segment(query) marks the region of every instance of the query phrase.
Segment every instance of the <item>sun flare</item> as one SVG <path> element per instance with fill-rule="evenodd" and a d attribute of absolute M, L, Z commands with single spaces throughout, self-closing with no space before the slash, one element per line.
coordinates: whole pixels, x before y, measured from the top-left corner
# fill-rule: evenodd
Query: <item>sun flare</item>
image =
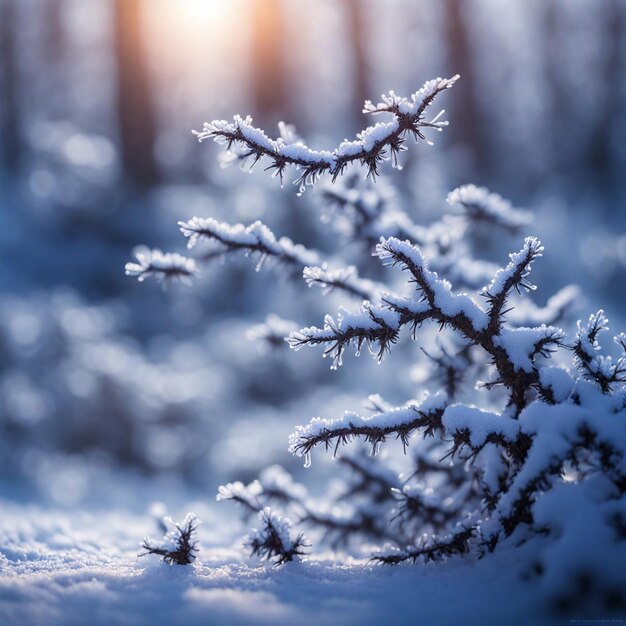
<path fill-rule="evenodd" d="M 188 19 L 194 23 L 214 21 L 224 17 L 225 13 L 228 12 L 230 3 L 226 0 L 177 0 L 176 4 L 176 8 L 181 17 Z"/>

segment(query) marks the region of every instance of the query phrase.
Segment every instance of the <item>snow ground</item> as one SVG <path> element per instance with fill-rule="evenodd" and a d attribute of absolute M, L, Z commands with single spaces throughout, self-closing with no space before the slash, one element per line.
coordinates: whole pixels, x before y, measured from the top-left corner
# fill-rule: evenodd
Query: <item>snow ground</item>
<path fill-rule="evenodd" d="M 234 539 L 230 548 L 216 547 L 236 530 L 230 521 L 221 517 L 221 507 L 201 505 L 197 512 L 204 522 L 200 529 L 201 553 L 193 566 L 168 566 L 153 556 L 137 558 L 139 543 L 145 534 L 156 534 L 154 520 L 147 514 L 118 510 L 82 512 L 3 500 L 0 524 L 0 622 L 3 626 L 100 625 L 241 625 L 270 626 L 290 625 L 369 626 L 422 624 L 426 626 L 453 625 L 473 626 L 566 624 L 569 620 L 561 616 L 549 615 L 533 580 L 520 582 L 522 563 L 529 561 L 523 547 L 513 551 L 503 549 L 488 560 L 474 562 L 451 560 L 444 564 L 384 566 L 348 559 L 340 566 L 322 558 L 276 568 L 246 559 Z"/>

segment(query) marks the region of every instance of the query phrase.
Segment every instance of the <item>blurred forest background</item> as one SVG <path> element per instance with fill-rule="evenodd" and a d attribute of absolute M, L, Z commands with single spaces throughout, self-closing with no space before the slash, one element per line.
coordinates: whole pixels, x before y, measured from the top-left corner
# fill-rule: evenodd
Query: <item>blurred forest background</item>
<path fill-rule="evenodd" d="M 313 147 L 328 148 L 367 125 L 361 111 L 363 102 L 391 89 L 406 96 L 430 78 L 461 73 L 461 80 L 444 99 L 450 126 L 431 146 L 421 145 L 406 154 L 404 172 L 384 170 L 413 215 L 426 222 L 440 215 L 448 190 L 468 182 L 484 185 L 537 214 L 530 231 L 545 240 L 547 258 L 538 270 L 539 297 L 568 282 L 580 283 L 593 309 L 605 305 L 616 329 L 625 321 L 626 255 L 626 0 L 315 0 L 0 0 L 0 459 L 3 493 L 24 494 L 31 488 L 61 504 L 80 502 L 104 467 L 132 467 L 133 471 L 173 475 L 210 487 L 227 478 L 248 479 L 269 461 L 300 465 L 286 452 L 288 432 L 313 415 L 337 415 L 370 393 L 379 392 L 402 401 L 416 393 L 364 358 L 347 372 L 332 373 L 318 355 L 259 348 L 245 332 L 288 301 L 293 288 L 271 271 L 254 274 L 246 261 L 208 267 L 197 285 L 163 290 L 155 283 L 142 285 L 124 276 L 123 267 L 137 243 L 174 250 L 184 246 L 175 222 L 196 215 L 247 223 L 262 218 L 277 232 L 316 248 L 328 246 L 315 191 L 301 197 L 258 172 L 246 177 L 235 168 L 220 170 L 214 145 L 199 146 L 190 130 L 209 120 L 248 113 L 272 135 L 277 121 L 293 122 Z M 335 306 L 304 287 L 298 292 L 299 324 L 314 323 Z"/>

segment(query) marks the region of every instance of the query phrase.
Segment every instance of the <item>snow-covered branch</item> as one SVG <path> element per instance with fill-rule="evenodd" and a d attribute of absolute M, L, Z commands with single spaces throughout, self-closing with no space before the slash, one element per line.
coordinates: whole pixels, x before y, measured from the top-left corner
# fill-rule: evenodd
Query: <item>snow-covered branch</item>
<path fill-rule="evenodd" d="M 626 334 L 622 333 L 614 338 L 616 343 L 620 346 L 622 354 L 614 363 L 610 356 L 606 357 L 600 354 L 601 349 L 597 339 L 600 333 L 609 329 L 608 321 L 602 309 L 595 314 L 590 315 L 588 322 L 585 326 L 579 322 L 575 342 L 573 348 L 576 366 L 587 379 L 595 381 L 605 394 L 610 392 L 614 383 L 626 383 Z"/>
<path fill-rule="evenodd" d="M 189 285 L 192 278 L 198 276 L 198 269 L 195 260 L 176 253 L 164 253 L 160 250 L 156 249 L 151 250 L 141 246 L 135 251 L 136 261 L 127 263 L 125 267 L 125 273 L 129 276 L 135 276 L 141 282 L 150 277 L 154 277 L 159 281 L 177 280 Z"/>
<path fill-rule="evenodd" d="M 406 448 L 411 433 L 418 429 L 423 429 L 425 435 L 432 435 L 435 431 L 443 429 L 441 421 L 447 401 L 444 395 L 439 394 L 428 398 L 421 403 L 411 403 L 406 406 L 367 417 L 348 412 L 342 417 L 334 420 L 314 418 L 306 426 L 298 426 L 290 438 L 290 452 L 308 458 L 312 449 L 323 443 L 327 449 L 332 446 L 336 449 L 356 437 L 362 437 L 373 446 L 374 450 L 389 437 L 396 437 Z"/>
<path fill-rule="evenodd" d="M 450 400 L 454 400 L 458 395 L 462 387 L 462 384 L 468 372 L 468 369 L 471 364 L 470 353 L 470 344 L 466 344 L 453 354 L 440 342 L 438 342 L 439 352 L 435 354 L 430 352 L 423 348 L 422 351 L 432 364 L 433 371 L 433 375 Z"/>
<path fill-rule="evenodd" d="M 292 332 L 297 330 L 298 325 L 292 321 L 283 319 L 273 314 L 269 314 L 263 323 L 255 325 L 249 328 L 246 334 L 247 338 L 253 341 L 260 342 L 274 349 L 286 348 L 285 338 Z"/>
<path fill-rule="evenodd" d="M 382 286 L 366 279 L 359 278 L 356 268 L 353 266 L 349 266 L 335 270 L 331 270 L 325 266 L 321 267 L 304 267 L 303 276 L 309 287 L 317 286 L 321 288 L 325 294 L 329 293 L 336 289 L 361 299 L 368 300 L 377 297 L 383 289 Z"/>
<path fill-rule="evenodd" d="M 507 295 L 514 289 L 534 289 L 527 279 L 533 260 L 540 256 L 543 249 L 537 238 L 527 238 L 521 251 L 511 255 L 511 261 L 505 269 L 499 271 L 484 292 L 490 307 L 486 312 L 467 294 L 454 294 L 451 285 L 429 269 L 419 249 L 408 242 L 391 238 L 382 240 L 377 246 L 376 255 L 388 265 L 399 265 L 411 275 L 409 282 L 415 284 L 417 292 L 408 298 L 386 293 L 379 304 L 364 302 L 359 312 L 351 313 L 342 307 L 336 319 L 326 315 L 324 328 L 310 327 L 291 333 L 287 341 L 294 350 L 306 346 L 326 345 L 325 355 L 333 356 L 333 368 L 341 365 L 343 352 L 351 344 L 355 344 L 357 355 L 365 342 L 372 348 L 377 345 L 376 356 L 380 359 L 397 339 L 402 326 L 412 325 L 414 335 L 418 327 L 427 319 L 452 328 L 471 344 L 480 346 L 486 351 L 495 367 L 498 375 L 488 386 L 503 385 L 510 391 L 509 403 L 519 410 L 525 405 L 527 392 L 532 388 L 541 391 L 542 386 L 534 366 L 537 356 L 548 357 L 563 341 L 563 333 L 559 328 L 544 326 L 529 328 L 507 329 L 501 327 Z"/>
<path fill-rule="evenodd" d="M 531 265 L 536 259 L 541 257 L 544 249 L 539 240 L 534 237 L 527 237 L 521 250 L 510 255 L 510 262 L 505 268 L 498 271 L 490 284 L 484 288 L 482 295 L 486 298 L 489 306 L 488 314 L 490 319 L 489 325 L 496 333 L 502 323 L 502 317 L 507 299 L 513 288 L 519 293 L 521 289 L 532 291 L 537 288 L 527 280 L 531 270 Z"/>
<path fill-rule="evenodd" d="M 424 538 L 418 546 L 410 546 L 401 549 L 393 548 L 382 550 L 372 557 L 373 561 L 391 565 L 395 565 L 405 561 L 417 562 L 419 560 L 426 561 L 438 561 L 450 556 L 468 553 L 470 541 L 477 531 L 473 526 L 459 529 L 447 536 L 442 537 Z"/>
<path fill-rule="evenodd" d="M 448 193 L 447 202 L 459 210 L 471 226 L 485 225 L 489 227 L 495 227 L 516 235 L 523 227 L 528 226 L 532 218 L 528 212 L 513 208 L 512 204 L 496 193 L 492 193 L 484 187 L 478 187 L 474 185 L 464 185 Z"/>
<path fill-rule="evenodd" d="M 425 112 L 437 95 L 453 86 L 459 76 L 448 78 L 439 78 L 429 81 L 409 98 L 398 97 L 392 91 L 376 106 L 369 101 L 365 103 L 364 112 L 373 114 L 388 113 L 392 115 L 392 121 L 378 123 L 359 132 L 355 140 L 343 142 L 332 151 L 316 151 L 299 141 L 289 143 L 282 137 L 273 140 L 262 130 L 253 126 L 251 117 L 234 116 L 233 121 L 218 120 L 204 124 L 202 131 L 193 131 L 200 141 L 211 139 L 226 146 L 228 151 L 234 151 L 238 160 L 251 159 L 253 165 L 265 157 L 270 162 L 266 168 L 282 179 L 287 168 L 294 168 L 300 172 L 296 182 L 302 192 L 306 185 L 314 185 L 322 174 L 329 173 L 334 181 L 342 174 L 350 163 L 358 163 L 366 168 L 368 175 L 376 178 L 380 162 L 392 158 L 395 167 L 400 152 L 406 149 L 406 136 L 411 135 L 416 140 L 425 140 L 424 129 L 429 128 L 440 131 L 448 124 L 440 119 L 441 113 L 428 122 L 424 117 Z"/>
<path fill-rule="evenodd" d="M 297 560 L 305 554 L 304 549 L 309 545 L 301 532 L 295 538 L 291 532 L 291 525 L 289 520 L 276 515 L 269 507 L 263 509 L 259 514 L 259 519 L 262 525 L 260 529 L 254 529 L 245 540 L 245 546 L 250 550 L 252 555 L 269 560 L 274 559 L 277 566 L 290 561 Z"/>
<path fill-rule="evenodd" d="M 269 228 L 261 222 L 257 221 L 248 226 L 241 224 L 232 225 L 220 222 L 212 218 L 206 219 L 195 217 L 186 222 L 179 222 L 180 229 L 184 236 L 188 238 L 188 248 L 192 248 L 201 240 L 217 243 L 219 253 L 224 254 L 230 252 L 242 252 L 247 255 L 254 255 L 258 258 L 257 271 L 261 268 L 265 260 L 270 258 L 295 268 L 299 272 L 308 265 L 315 265 L 321 263 L 317 253 L 309 250 L 285 237 L 277 239 Z"/>

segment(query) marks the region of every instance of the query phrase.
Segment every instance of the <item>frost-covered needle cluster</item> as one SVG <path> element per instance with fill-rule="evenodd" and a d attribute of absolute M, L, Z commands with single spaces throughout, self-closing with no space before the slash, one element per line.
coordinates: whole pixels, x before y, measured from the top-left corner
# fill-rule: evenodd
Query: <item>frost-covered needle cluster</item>
<path fill-rule="evenodd" d="M 127 263 L 125 267 L 126 275 L 137 277 L 140 282 L 148 278 L 153 277 L 160 281 L 167 281 L 176 280 L 190 285 L 190 278 L 198 275 L 198 269 L 195 260 L 177 253 L 164 253 L 158 249 L 151 249 L 141 246 L 135 252 L 136 261 Z"/>
<path fill-rule="evenodd" d="M 159 542 L 149 538 L 144 539 L 141 546 L 144 551 L 140 556 L 152 554 L 162 557 L 164 562 L 169 564 L 186 565 L 195 562 L 199 546 L 195 537 L 199 521 L 193 513 L 188 513 L 182 523 L 176 523 L 169 517 L 164 518 L 162 524 L 165 529 L 171 528 Z"/>

